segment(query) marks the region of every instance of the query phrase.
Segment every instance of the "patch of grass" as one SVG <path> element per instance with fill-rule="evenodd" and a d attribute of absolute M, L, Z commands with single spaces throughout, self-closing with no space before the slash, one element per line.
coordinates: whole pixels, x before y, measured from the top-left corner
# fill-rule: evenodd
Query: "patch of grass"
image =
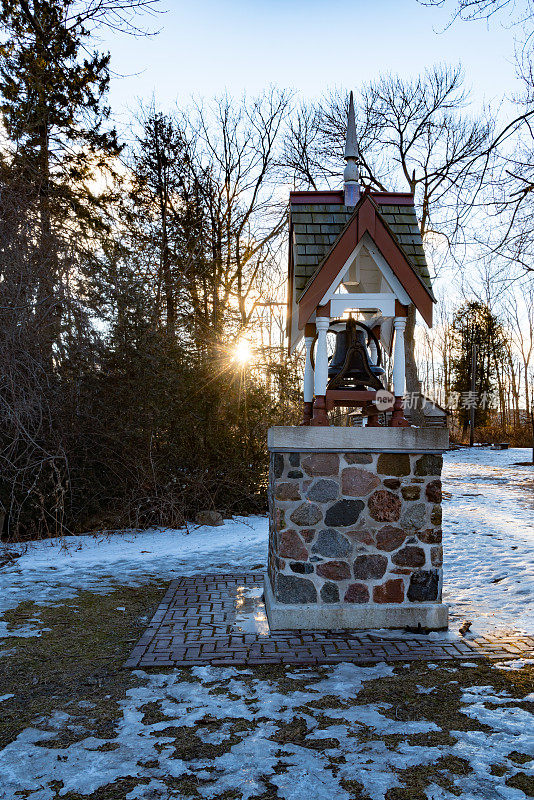
<path fill-rule="evenodd" d="M 159 737 L 173 738 L 173 742 L 166 744 L 165 747 L 170 745 L 174 746 L 174 752 L 173 757 L 186 761 L 196 760 L 200 759 L 205 760 L 210 760 L 218 757 L 230 751 L 232 747 L 241 741 L 241 737 L 232 734 L 220 743 L 214 744 L 205 742 L 198 736 L 194 727 L 180 726 L 170 726 L 162 730 L 152 731 L 151 735 Z"/>
<path fill-rule="evenodd" d="M 342 779 L 340 782 L 341 787 L 350 794 L 350 800 L 368 800 L 369 796 L 363 792 L 364 788 L 363 784 L 355 780 L 346 779 Z"/>
<path fill-rule="evenodd" d="M 303 706 L 296 710 L 302 710 L 306 713 L 310 713 L 310 709 L 317 709 L 321 710 L 330 709 L 346 709 L 350 708 L 350 703 L 342 700 L 338 696 L 332 695 L 324 695 L 309 701 Z"/>
<path fill-rule="evenodd" d="M 324 714 L 319 713 L 314 715 L 315 721 L 316 719 L 318 729 L 324 729 L 339 724 L 340 720 L 329 716 Z"/>
<path fill-rule="evenodd" d="M 68 792 L 60 795 L 59 793 L 63 786 L 63 782 L 59 781 L 53 782 L 60 787 L 54 789 L 56 798 L 61 798 L 61 800 L 124 800 L 127 794 L 139 786 L 149 784 L 151 779 L 129 776 L 125 776 L 117 779 L 111 783 L 104 785 L 88 795 L 82 794 L 75 792 Z"/>
<path fill-rule="evenodd" d="M 492 686 L 498 691 L 506 691 L 520 699 L 509 704 L 521 706 L 521 698 L 534 689 L 534 670 L 530 667 L 525 670 L 503 671 L 495 669 L 490 662 L 482 661 L 468 671 L 460 670 L 454 662 L 443 662 L 439 668 L 429 669 L 424 662 L 411 662 L 408 668 L 397 667 L 393 675 L 365 682 L 358 694 L 352 701 L 356 704 L 389 704 L 391 708 L 380 708 L 384 716 L 400 721 L 426 720 L 435 723 L 446 735 L 452 730 L 489 732 L 492 728 L 466 715 L 461 699 L 464 688 L 476 685 Z M 432 693 L 421 693 L 417 687 L 433 688 Z"/>
<path fill-rule="evenodd" d="M 527 797 L 534 797 L 534 776 L 522 772 L 518 772 L 506 780 L 505 784 L 511 787 L 519 789 L 524 792 Z"/>
<path fill-rule="evenodd" d="M 390 789 L 386 794 L 386 800 L 406 800 L 410 799 L 425 800 L 427 796 L 425 790 L 430 783 L 435 783 L 456 796 L 461 796 L 461 790 L 455 784 L 451 775 L 466 775 L 473 771 L 468 761 L 452 754 L 439 758 L 435 763 L 411 766 L 403 770 L 395 770 L 398 778 L 405 786 Z"/>
<path fill-rule="evenodd" d="M 140 680 L 121 667 L 147 624 L 147 617 L 160 601 L 164 590 L 154 583 L 139 588 L 119 586 L 104 595 L 81 590 L 75 598 L 53 606 L 41 606 L 27 602 L 5 612 L 4 617 L 10 629 L 15 630 L 30 619 L 39 618 L 43 631 L 39 637 L 13 637 L 9 639 L 10 650 L 0 658 L 0 682 L 3 694 L 11 693 L 15 696 L 2 703 L 2 722 L 0 726 L 0 750 L 11 742 L 36 719 L 40 719 L 39 727 L 44 730 L 54 730 L 44 722 L 57 710 L 69 714 L 68 724 L 57 737 L 51 737 L 47 744 L 54 747 L 65 747 L 90 735 L 109 740 L 116 736 L 116 723 L 122 717 L 118 703 L 126 697 L 126 690 L 140 684 Z M 88 701 L 94 704 L 90 709 L 78 706 Z M 125 607 L 126 612 L 117 612 L 117 606 Z"/>
<path fill-rule="evenodd" d="M 410 746 L 429 747 L 434 747 L 453 746 L 456 740 L 449 731 L 431 731 L 412 734 L 386 734 L 381 737 L 388 747 L 396 747 L 402 743 Z"/>
<path fill-rule="evenodd" d="M 138 709 L 143 712 L 142 723 L 146 725 L 153 725 L 162 722 L 167 721 L 168 717 L 161 711 L 161 701 L 152 701 L 145 704 Z"/>
<path fill-rule="evenodd" d="M 280 722 L 277 726 L 277 732 L 271 736 L 272 740 L 282 745 L 289 743 L 301 745 L 308 733 L 308 727 L 306 721 L 301 717 L 295 717 L 289 722 Z"/>
<path fill-rule="evenodd" d="M 339 740 L 335 738 L 320 738 L 308 737 L 309 732 L 306 721 L 301 717 L 295 717 L 289 722 L 279 722 L 277 732 L 270 738 L 274 741 L 282 745 L 289 743 L 310 749 L 322 752 L 329 749 L 339 747 Z"/>
<path fill-rule="evenodd" d="M 508 754 L 507 758 L 513 761 L 513 762 L 521 765 L 533 760 L 534 758 L 532 755 L 528 755 L 517 751 L 513 751 Z"/>

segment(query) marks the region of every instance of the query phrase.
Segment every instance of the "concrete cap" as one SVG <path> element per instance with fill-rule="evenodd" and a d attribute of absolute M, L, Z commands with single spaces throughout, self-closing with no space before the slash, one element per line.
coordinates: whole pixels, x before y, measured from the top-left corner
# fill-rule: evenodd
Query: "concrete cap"
<path fill-rule="evenodd" d="M 441 453 L 449 449 L 449 437 L 447 428 L 377 428 L 295 426 L 279 426 L 268 429 L 268 450 L 276 452 L 321 452 L 336 452 L 355 451 L 376 452 Z"/>

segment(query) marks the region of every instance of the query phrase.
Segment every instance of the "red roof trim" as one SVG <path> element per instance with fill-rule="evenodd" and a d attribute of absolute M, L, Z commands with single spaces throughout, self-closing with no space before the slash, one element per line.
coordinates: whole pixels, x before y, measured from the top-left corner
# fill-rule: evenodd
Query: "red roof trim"
<path fill-rule="evenodd" d="M 370 192 L 371 197 L 378 205 L 399 205 L 414 206 L 414 198 L 413 194 L 409 193 L 375 192 Z"/>
<path fill-rule="evenodd" d="M 376 206 L 369 196 L 363 195 L 356 209 L 353 216 L 317 270 L 298 301 L 299 309 L 299 329 L 304 328 L 321 299 L 332 284 L 341 268 L 366 231 L 367 231 L 430 328 L 432 324 L 432 298 L 428 290 L 412 267 L 390 231 L 382 220 Z"/>
<path fill-rule="evenodd" d="M 343 190 L 332 191 L 296 191 L 290 192 L 290 203 L 293 205 L 308 204 L 344 204 L 344 194 Z M 414 206 L 414 197 L 412 193 L 398 192 L 369 192 L 370 197 L 379 205 L 399 205 Z"/>
<path fill-rule="evenodd" d="M 303 191 L 290 192 L 290 202 L 292 205 L 307 204 L 344 204 L 344 191 L 311 191 L 307 192 Z"/>

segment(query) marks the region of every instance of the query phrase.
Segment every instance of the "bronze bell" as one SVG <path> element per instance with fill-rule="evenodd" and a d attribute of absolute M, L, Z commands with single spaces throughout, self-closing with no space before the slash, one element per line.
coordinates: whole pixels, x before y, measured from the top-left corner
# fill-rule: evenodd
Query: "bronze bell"
<path fill-rule="evenodd" d="M 383 375 L 385 371 L 380 365 L 381 361 L 381 351 L 379 343 L 373 332 L 362 323 L 349 318 L 344 329 L 336 332 L 336 340 L 334 353 L 329 364 L 328 374 L 329 380 L 327 389 L 342 389 L 365 390 L 366 386 L 377 390 L 384 388 L 378 376 Z M 378 357 L 376 365 L 371 362 L 367 348 L 367 341 L 368 337 L 373 339 L 376 345 Z"/>

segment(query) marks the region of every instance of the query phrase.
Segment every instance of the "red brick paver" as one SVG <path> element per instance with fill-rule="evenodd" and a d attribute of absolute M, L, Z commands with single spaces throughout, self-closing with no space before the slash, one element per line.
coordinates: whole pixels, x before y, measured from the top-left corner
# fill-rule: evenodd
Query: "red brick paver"
<path fill-rule="evenodd" d="M 183 667 L 208 664 L 226 666 L 274 664 L 301 665 L 334 664 L 343 661 L 366 663 L 424 660 L 429 661 L 484 658 L 494 660 L 534 657 L 534 636 L 484 636 L 454 641 L 392 632 L 390 636 L 381 636 L 375 632 L 338 630 L 328 631 L 269 631 L 262 600 L 263 573 L 235 573 L 183 577 L 171 583 L 149 626 L 131 653 L 125 665 L 130 668 L 161 667 Z"/>

